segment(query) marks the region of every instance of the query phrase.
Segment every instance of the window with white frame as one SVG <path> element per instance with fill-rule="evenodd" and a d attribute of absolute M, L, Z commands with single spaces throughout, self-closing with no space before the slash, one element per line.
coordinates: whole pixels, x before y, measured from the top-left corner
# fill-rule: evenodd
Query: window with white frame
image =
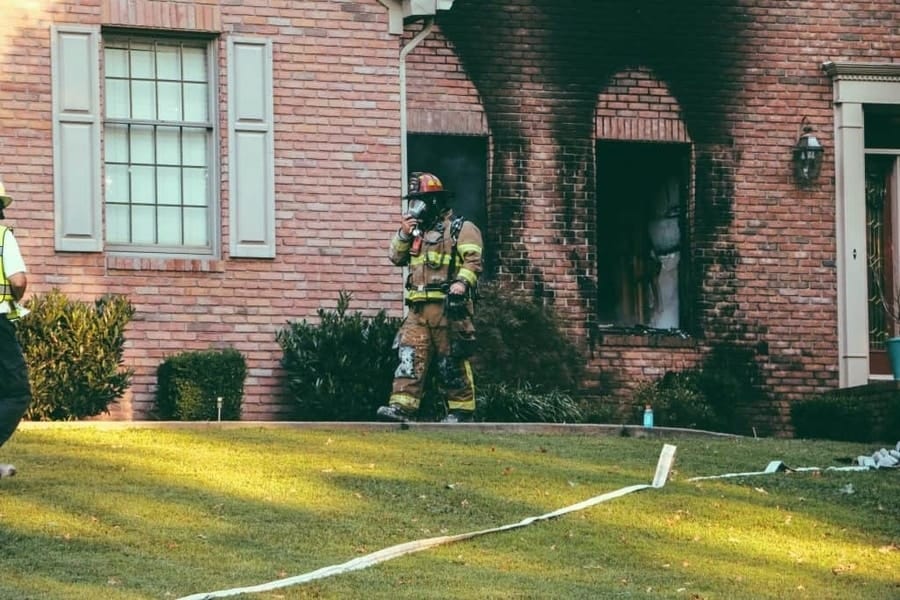
<path fill-rule="evenodd" d="M 227 220 L 227 251 L 230 258 L 275 258 L 276 252 L 274 151 L 273 60 L 271 39 L 232 35 L 221 43 L 219 37 L 192 32 L 177 36 L 172 32 L 138 33 L 89 25 L 51 25 L 51 55 L 55 250 L 61 252 L 113 252 L 188 255 L 200 258 L 221 256 L 223 215 Z M 229 149 L 220 165 L 218 147 L 218 106 L 226 108 Z M 226 89 L 220 89 L 213 66 L 218 64 L 217 49 L 223 48 Z M 227 173 L 228 214 L 220 215 L 221 170 Z"/>
<path fill-rule="evenodd" d="M 210 49 L 206 40 L 111 35 L 103 37 L 103 66 L 104 70 L 103 107 L 105 238 L 108 247 L 161 252 L 208 254 L 213 251 L 214 200 L 216 196 L 213 174 L 214 134 Z"/>

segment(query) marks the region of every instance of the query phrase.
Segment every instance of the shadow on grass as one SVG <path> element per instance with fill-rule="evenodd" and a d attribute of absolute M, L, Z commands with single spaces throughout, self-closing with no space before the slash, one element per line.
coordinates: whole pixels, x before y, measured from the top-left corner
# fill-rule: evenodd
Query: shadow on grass
<path fill-rule="evenodd" d="M 21 431 L 8 448 L 23 469 L 19 477 L 0 484 L 0 554 L 7 569 L 0 576 L 0 595 L 28 598 L 30 581 L 59 591 L 58 598 L 156 598 L 265 582 L 339 563 L 402 542 L 508 524 L 635 483 L 649 483 L 663 441 L 590 437 L 388 432 L 384 433 L 246 430 L 89 432 Z M 776 597 L 770 592 L 827 591 L 815 597 L 850 597 L 861 588 L 872 598 L 888 598 L 896 589 L 871 563 L 880 559 L 896 566 L 899 552 L 880 553 L 874 538 L 887 545 L 900 536 L 898 523 L 880 520 L 876 525 L 858 509 L 897 495 L 896 473 L 790 474 L 722 481 L 686 482 L 687 477 L 736 470 L 759 470 L 781 450 L 798 461 L 818 454 L 856 452 L 854 446 L 786 444 L 779 442 L 678 440 L 677 473 L 664 489 L 643 492 L 547 523 L 431 550 L 368 570 L 284 591 L 284 597 L 356 597 L 364 589 L 368 597 L 437 597 L 462 587 L 459 597 L 584 597 L 598 586 L 630 595 L 654 588 L 675 596 L 679 587 L 693 593 L 735 597 Z M 852 481 L 861 495 L 841 494 L 838 489 Z M 765 584 L 756 596 L 747 595 L 747 582 Z"/>

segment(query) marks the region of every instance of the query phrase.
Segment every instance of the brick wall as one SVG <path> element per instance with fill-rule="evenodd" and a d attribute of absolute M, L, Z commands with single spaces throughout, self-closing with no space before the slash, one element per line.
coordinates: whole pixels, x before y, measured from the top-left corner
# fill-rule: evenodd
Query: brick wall
<path fill-rule="evenodd" d="M 485 135 L 489 132 L 478 91 L 470 79 L 453 46 L 438 28 L 433 28 L 431 34 L 421 40 L 407 56 L 407 130 L 414 133 L 442 133 L 458 135 Z M 412 39 L 424 29 L 424 22 L 420 21 L 409 25 L 401 43 L 405 46 L 414 43 Z"/>
<path fill-rule="evenodd" d="M 498 275 L 556 307 L 567 318 L 572 335 L 594 350 L 590 369 L 597 379 L 611 375 L 615 384 L 608 390 L 627 403 L 629 389 L 640 380 L 696 363 L 713 343 L 753 348 L 767 393 L 785 422 L 788 403 L 837 386 L 835 235 L 831 82 L 819 67 L 826 60 L 897 61 L 896 27 L 900 6 L 889 0 L 862 3 L 746 1 L 636 2 L 514 0 L 498 3 L 459 0 L 437 21 L 476 85 L 492 135 L 490 252 L 497 253 Z M 594 138 L 692 142 L 694 155 L 694 194 L 691 219 L 692 308 L 697 327 L 693 344 L 660 349 L 650 341 L 592 334 L 596 279 L 592 191 L 596 185 L 592 151 Z M 826 162 L 817 187 L 801 191 L 792 180 L 790 160 L 802 116 L 809 119 L 826 148 Z M 424 105 L 441 95 L 438 79 L 415 100 Z"/>
<path fill-rule="evenodd" d="M 624 69 L 609 78 L 606 86 L 599 92 L 596 110 L 596 128 L 595 137 L 599 139 L 662 142 L 690 142 L 677 99 L 673 97 L 667 85 L 647 67 Z"/>
<path fill-rule="evenodd" d="M 244 417 L 251 420 L 277 417 L 287 410 L 281 395 L 280 353 L 274 334 L 290 320 L 315 318 L 318 307 L 335 307 L 340 290 L 353 292 L 352 309 L 372 313 L 384 307 L 397 316 L 401 310 L 401 274 L 386 260 L 386 246 L 399 210 L 400 174 L 397 36 L 388 35 L 388 12 L 376 0 L 299 2 L 248 0 L 244 2 L 137 0 L 39 0 L 1 5 L 5 33 L 0 42 L 0 87 L 4 95 L 0 110 L 0 141 L 4 150 L 0 175 L 16 201 L 7 213 L 7 224 L 14 225 L 29 269 L 30 295 L 58 288 L 77 299 L 92 300 L 104 292 L 128 294 L 138 311 L 127 331 L 126 364 L 135 368 L 133 385 L 124 401 L 113 409 L 113 418 L 142 418 L 152 403 L 158 365 L 166 356 L 183 350 L 233 346 L 244 354 L 248 362 Z M 228 256 L 228 185 L 225 168 L 220 185 L 224 256 L 215 260 L 170 260 L 107 256 L 102 253 L 58 253 L 54 251 L 50 74 L 50 23 L 73 23 L 147 28 L 170 27 L 219 32 L 220 98 L 226 94 L 224 37 L 231 35 L 260 36 L 273 40 L 275 88 L 276 215 L 277 255 L 274 260 L 232 259 Z M 220 130 L 227 131 L 225 101 L 219 106 Z M 223 166 L 230 150 L 224 135 L 220 149 Z"/>

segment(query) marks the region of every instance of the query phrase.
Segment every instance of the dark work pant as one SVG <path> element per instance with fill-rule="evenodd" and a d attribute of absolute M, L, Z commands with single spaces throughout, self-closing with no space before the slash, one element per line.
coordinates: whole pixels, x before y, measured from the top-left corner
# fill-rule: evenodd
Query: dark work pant
<path fill-rule="evenodd" d="M 30 402 L 31 395 L 26 366 L 22 350 L 16 338 L 14 326 L 4 315 L 0 315 L 0 447 L 6 442 L 16 429 Z"/>

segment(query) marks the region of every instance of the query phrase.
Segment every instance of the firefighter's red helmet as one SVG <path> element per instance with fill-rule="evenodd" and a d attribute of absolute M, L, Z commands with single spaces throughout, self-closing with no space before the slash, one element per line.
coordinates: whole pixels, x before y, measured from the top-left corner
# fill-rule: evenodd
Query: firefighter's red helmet
<path fill-rule="evenodd" d="M 442 195 L 446 194 L 442 183 L 436 175 L 426 172 L 413 172 L 410 175 L 407 195 L 403 198 L 415 198 L 424 196 L 429 194 Z"/>

